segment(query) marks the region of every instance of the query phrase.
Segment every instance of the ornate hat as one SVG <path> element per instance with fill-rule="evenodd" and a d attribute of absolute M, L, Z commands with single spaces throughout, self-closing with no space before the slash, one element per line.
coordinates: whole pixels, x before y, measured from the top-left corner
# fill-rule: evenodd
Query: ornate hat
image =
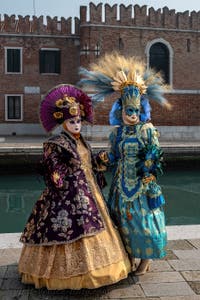
<path fill-rule="evenodd" d="M 120 93 L 120 97 L 113 104 L 109 117 L 111 125 L 120 125 L 122 121 L 121 113 L 123 108 L 131 107 L 140 111 L 140 120 L 145 121 L 150 118 L 150 112 L 151 110 L 149 100 L 155 100 L 160 104 L 169 108 L 170 105 L 164 95 L 168 87 L 163 82 L 162 76 L 151 69 L 146 70 L 145 65 L 142 61 L 134 57 L 129 57 L 127 58 L 117 53 L 112 54 L 107 54 L 95 64 L 91 64 L 91 71 L 83 68 L 80 69 L 80 74 L 83 78 L 79 81 L 79 85 L 85 90 L 90 91 L 96 91 L 96 93 L 93 97 L 94 101 L 102 101 L 107 96 L 116 92 Z"/>
<path fill-rule="evenodd" d="M 80 115 L 82 119 L 86 121 L 91 123 L 93 120 L 93 114 L 92 103 L 91 98 L 86 95 L 83 91 L 77 88 L 72 85 L 66 84 L 61 84 L 56 86 L 49 91 L 47 93 L 42 100 L 40 106 L 40 120 L 45 130 L 48 132 L 52 131 L 54 128 L 61 124 L 66 120 Z"/>

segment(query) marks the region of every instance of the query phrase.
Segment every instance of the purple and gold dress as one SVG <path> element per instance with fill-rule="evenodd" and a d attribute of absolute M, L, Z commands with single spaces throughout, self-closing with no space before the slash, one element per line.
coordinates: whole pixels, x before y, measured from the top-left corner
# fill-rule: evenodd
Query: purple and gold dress
<path fill-rule="evenodd" d="M 44 145 L 44 153 L 43 160 L 46 188 L 39 199 L 35 204 L 22 234 L 20 240 L 24 244 L 19 262 L 19 271 L 22 277 L 22 282 L 30 284 L 34 284 L 36 288 L 46 287 L 49 289 L 67 289 L 96 288 L 117 282 L 122 279 L 127 277 L 130 270 L 130 263 L 118 233 L 111 220 L 95 177 L 94 170 L 97 166 L 95 159 L 92 157 L 90 147 L 86 143 L 82 137 L 77 140 L 68 133 L 61 133 L 60 135 L 49 139 Z"/>

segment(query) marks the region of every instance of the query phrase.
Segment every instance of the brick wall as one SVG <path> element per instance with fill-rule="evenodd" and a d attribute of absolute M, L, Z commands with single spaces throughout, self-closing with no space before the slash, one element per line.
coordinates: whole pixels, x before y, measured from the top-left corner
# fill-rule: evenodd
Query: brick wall
<path fill-rule="evenodd" d="M 124 55 L 140 56 L 144 61 L 148 62 L 148 45 L 155 40 L 165 41 L 171 50 L 171 68 L 173 92 L 166 96 L 174 108 L 169 113 L 156 104 L 152 103 L 153 112 L 152 117 L 153 122 L 159 126 L 200 126 L 200 77 L 199 73 L 200 61 L 200 12 L 186 12 L 180 13 L 166 8 L 155 10 L 151 7 L 148 11 L 146 6 L 130 5 L 126 8 L 123 4 L 114 6 L 90 3 L 88 7 L 80 6 L 80 19 L 75 18 L 75 32 L 72 34 L 72 18 L 47 18 L 45 23 L 42 16 L 38 18 L 33 16 L 32 20 L 29 16 L 5 16 L 0 19 L 0 115 L 0 124 L 5 123 L 5 94 L 23 94 L 24 116 L 23 123 L 38 124 L 38 107 L 42 96 L 52 87 L 63 82 L 74 84 L 78 81 L 78 69 L 80 65 L 86 67 L 99 58 L 94 54 L 97 43 L 100 47 L 100 56 L 115 49 Z M 39 48 L 59 48 L 61 52 L 61 75 L 45 75 L 39 73 Z M 12 75 L 5 74 L 4 47 L 23 47 L 23 74 Z M 95 107 L 95 125 L 108 125 L 108 114 L 115 98 L 109 98 Z M 35 86 L 40 88 L 39 94 L 24 94 L 24 86 Z M 88 55 L 84 55 L 84 45 L 88 46 Z M 89 8 L 89 20 L 85 17 Z M 13 122 L 13 128 L 19 122 Z"/>

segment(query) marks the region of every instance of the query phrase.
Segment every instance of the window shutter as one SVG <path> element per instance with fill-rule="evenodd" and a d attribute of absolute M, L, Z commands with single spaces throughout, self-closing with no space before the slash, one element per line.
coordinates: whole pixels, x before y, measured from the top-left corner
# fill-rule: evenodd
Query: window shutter
<path fill-rule="evenodd" d="M 44 51 L 40 50 L 39 53 L 39 69 L 40 73 L 44 73 L 45 71 L 45 62 Z"/>
<path fill-rule="evenodd" d="M 7 72 L 11 72 L 18 73 L 20 72 L 20 49 L 7 49 Z"/>
<path fill-rule="evenodd" d="M 41 73 L 55 73 L 60 74 L 60 50 L 40 50 L 39 55 L 40 74 Z"/>
<path fill-rule="evenodd" d="M 56 73 L 60 74 L 61 68 L 61 58 L 60 51 L 56 51 L 55 54 L 55 73 Z"/>
<path fill-rule="evenodd" d="M 18 96 L 8 96 L 7 108 L 8 114 L 8 119 L 21 119 L 21 104 L 20 97 Z"/>

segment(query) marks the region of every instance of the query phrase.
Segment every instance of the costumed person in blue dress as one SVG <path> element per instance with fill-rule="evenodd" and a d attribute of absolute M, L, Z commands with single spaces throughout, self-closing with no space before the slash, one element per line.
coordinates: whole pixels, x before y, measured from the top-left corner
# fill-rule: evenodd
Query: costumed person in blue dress
<path fill-rule="evenodd" d="M 42 101 L 40 107 L 40 120 L 46 131 L 51 132 L 56 126 L 61 125 L 63 129 L 59 135 L 54 135 L 44 142 L 44 149 L 42 167 L 46 187 L 33 208 L 20 239 L 24 245 L 21 254 L 18 267 L 23 283 L 34 284 L 36 288 L 45 287 L 50 290 L 73 289 L 87 288 L 91 289 L 114 283 L 127 277 L 131 269 L 130 262 L 119 234 L 110 217 L 100 189 L 102 184 L 101 166 L 97 161 L 96 156 L 92 155 L 91 148 L 80 133 L 82 121 L 92 122 L 93 112 L 91 98 L 74 86 L 66 84 L 62 84 L 49 91 Z"/>
<path fill-rule="evenodd" d="M 111 125 L 117 125 L 110 137 L 111 151 L 107 153 L 103 151 L 101 154 L 102 161 L 107 165 L 113 165 L 113 176 L 109 195 L 107 203 L 112 217 L 116 224 L 123 240 L 124 244 L 132 263 L 132 269 L 136 275 L 141 275 L 149 270 L 151 260 L 164 257 L 166 254 L 165 250 L 167 239 L 163 206 L 165 202 L 161 189 L 156 180 L 159 173 L 162 173 L 162 151 L 159 146 L 157 129 L 150 122 L 150 109 L 149 99 L 157 101 L 160 104 L 169 108 L 171 106 L 164 97 L 165 86 L 160 75 L 151 70 L 146 70 L 145 66 L 141 61 L 134 58 L 126 58 L 115 53 L 106 55 L 95 64 L 91 65 L 91 69 L 87 70 L 83 68 L 79 69 L 82 77 L 79 84 L 84 90 L 97 92 L 93 97 L 95 101 L 100 101 L 108 95 L 112 95 L 117 91 L 118 98 L 114 103 L 110 112 L 109 119 Z M 135 258 L 141 259 L 138 266 L 135 265 Z"/>

